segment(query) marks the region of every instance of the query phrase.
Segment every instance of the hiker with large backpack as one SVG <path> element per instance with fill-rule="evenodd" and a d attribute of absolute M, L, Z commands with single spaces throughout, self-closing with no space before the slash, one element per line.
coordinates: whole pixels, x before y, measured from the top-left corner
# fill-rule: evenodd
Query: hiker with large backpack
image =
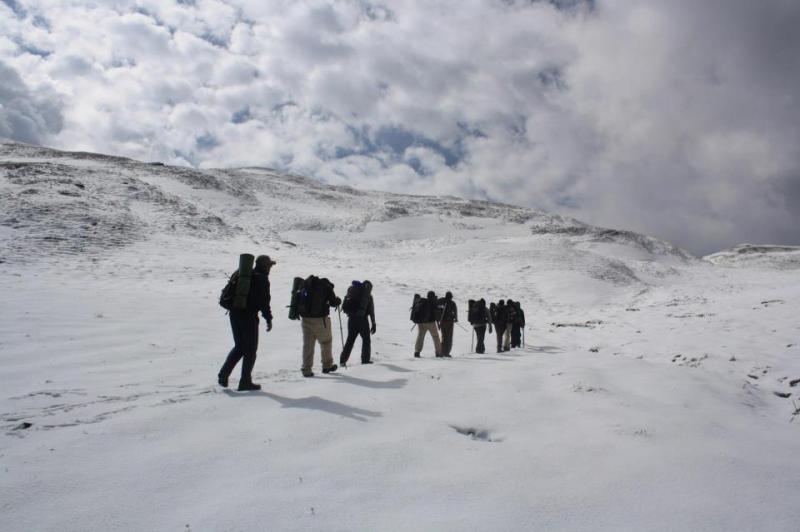
<path fill-rule="evenodd" d="M 475 352 L 481 354 L 485 353 L 485 337 L 487 326 L 491 335 L 492 331 L 492 323 L 488 308 L 487 310 L 485 299 L 481 298 L 480 300 L 469 300 L 468 313 L 468 320 L 473 327 L 477 339 Z"/>
<path fill-rule="evenodd" d="M 504 347 L 503 342 L 507 325 L 508 315 L 504 299 L 500 300 L 494 308 L 494 312 L 492 315 L 492 322 L 493 322 L 497 339 L 497 352 L 499 353 L 504 351 Z"/>
<path fill-rule="evenodd" d="M 515 347 L 513 340 L 513 334 L 514 325 L 517 319 L 517 308 L 516 304 L 513 300 L 509 299 L 506 301 L 507 321 L 507 326 L 504 335 L 504 351 L 510 351 L 511 347 Z"/>
<path fill-rule="evenodd" d="M 525 319 L 524 312 L 521 308 L 521 305 L 519 301 L 513 302 L 514 314 L 511 330 L 511 348 L 518 348 L 522 346 L 522 330 L 525 326 Z"/>
<path fill-rule="evenodd" d="M 361 364 L 371 364 L 371 342 L 370 335 L 376 333 L 376 325 L 372 293 L 372 283 L 366 279 L 363 283 L 354 280 L 348 290 L 342 304 L 342 310 L 348 317 L 348 335 L 340 356 L 340 365 L 345 368 L 348 361 L 355 342 L 358 336 L 361 336 L 362 343 L 361 350 Z"/>
<path fill-rule="evenodd" d="M 228 311 L 234 341 L 234 345 L 218 374 L 218 383 L 223 387 L 227 387 L 229 376 L 238 362 L 242 360 L 241 376 L 238 386 L 238 391 L 250 391 L 261 390 L 261 385 L 252 382 L 252 372 L 255 363 L 258 344 L 258 311 L 266 321 L 266 332 L 271 331 L 273 318 L 270 307 L 270 291 L 269 272 L 276 262 L 266 255 L 259 256 L 253 265 L 253 255 L 241 254 L 239 269 L 232 274 L 220 297 L 220 305 Z"/>
<path fill-rule="evenodd" d="M 422 298 L 417 294 L 415 294 L 411 311 L 411 318 L 418 330 L 417 337 L 415 344 L 414 357 L 419 358 L 424 344 L 425 335 L 429 333 L 432 338 L 434 345 L 436 357 L 441 357 L 441 345 L 436 322 L 436 310 L 438 302 L 435 292 L 429 291 L 426 298 Z"/>
<path fill-rule="evenodd" d="M 319 342 L 322 362 L 322 372 L 327 374 L 336 371 L 338 367 L 333 360 L 332 349 L 333 337 L 330 316 L 330 308 L 339 307 L 341 301 L 334 292 L 334 285 L 326 278 L 320 278 L 312 275 L 304 279 L 298 277 L 294 279 L 292 290 L 289 315 L 290 319 L 300 319 L 303 337 L 302 360 L 301 372 L 304 377 L 314 377 L 312 370 L 316 343 Z"/>
<path fill-rule="evenodd" d="M 438 324 L 442 334 L 441 349 L 440 356 L 450 358 L 450 354 L 452 349 L 453 340 L 454 324 L 458 321 L 457 314 L 457 306 L 453 299 L 453 295 L 449 290 L 444 297 L 438 300 L 437 311 Z"/>

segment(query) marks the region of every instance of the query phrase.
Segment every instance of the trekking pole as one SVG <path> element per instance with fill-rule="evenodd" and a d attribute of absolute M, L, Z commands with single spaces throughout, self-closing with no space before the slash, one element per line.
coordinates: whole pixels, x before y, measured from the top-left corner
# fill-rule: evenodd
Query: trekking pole
<path fill-rule="evenodd" d="M 340 336 L 342 348 L 344 348 L 344 344 L 343 333 L 341 315 L 341 309 L 337 307 L 339 320 L 340 332 Z"/>
<path fill-rule="evenodd" d="M 474 352 L 474 348 L 475 332 L 474 327 L 472 332 L 471 339 L 471 352 L 475 353 Z"/>

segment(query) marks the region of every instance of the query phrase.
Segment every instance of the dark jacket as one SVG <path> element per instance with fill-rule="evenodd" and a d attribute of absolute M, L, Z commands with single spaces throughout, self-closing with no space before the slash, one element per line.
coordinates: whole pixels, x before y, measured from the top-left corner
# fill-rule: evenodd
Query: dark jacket
<path fill-rule="evenodd" d="M 431 298 L 426 297 L 422 300 L 423 306 L 424 304 L 421 319 L 422 317 L 421 323 L 429 323 L 437 321 L 437 309 L 438 301 L 435 297 Z"/>
<path fill-rule="evenodd" d="M 270 304 L 271 300 L 270 289 L 270 283 L 267 270 L 261 267 L 257 266 L 253 269 L 248 297 L 247 306 L 244 312 L 255 314 L 260 311 L 262 315 L 268 322 L 272 322 L 273 317 L 271 311 Z"/>
<path fill-rule="evenodd" d="M 497 305 L 495 308 L 495 315 L 493 321 L 494 325 L 501 324 L 505 325 L 508 321 L 508 313 L 506 305 Z"/>
<path fill-rule="evenodd" d="M 519 326 L 524 327 L 525 325 L 525 315 L 523 310 L 518 305 L 517 309 L 516 318 L 515 324 Z"/>

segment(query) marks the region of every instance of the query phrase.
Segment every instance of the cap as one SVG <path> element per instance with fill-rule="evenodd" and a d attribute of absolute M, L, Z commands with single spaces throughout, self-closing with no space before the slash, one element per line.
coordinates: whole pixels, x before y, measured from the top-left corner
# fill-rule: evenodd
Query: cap
<path fill-rule="evenodd" d="M 259 255 L 256 260 L 256 264 L 267 265 L 275 265 L 276 263 L 275 261 L 271 259 L 268 255 Z"/>

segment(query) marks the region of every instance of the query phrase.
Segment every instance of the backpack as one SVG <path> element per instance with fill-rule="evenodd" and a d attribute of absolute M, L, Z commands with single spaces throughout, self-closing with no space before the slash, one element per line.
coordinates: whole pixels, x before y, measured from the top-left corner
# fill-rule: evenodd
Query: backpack
<path fill-rule="evenodd" d="M 233 307 L 238 281 L 239 273 L 237 269 L 230 277 L 220 294 L 219 301 L 219 305 L 223 308 L 229 311 L 233 309 Z"/>
<path fill-rule="evenodd" d="M 299 313 L 299 302 L 305 280 L 299 277 L 295 277 L 293 281 L 288 316 L 290 320 L 298 320 L 300 316 Z"/>
<path fill-rule="evenodd" d="M 516 322 L 517 314 L 517 310 L 514 304 L 510 304 L 512 305 L 506 305 L 507 311 L 507 322 L 511 324 L 517 323 Z"/>
<path fill-rule="evenodd" d="M 468 307 L 468 319 L 469 323 L 474 324 L 480 324 L 485 322 L 485 305 L 481 305 L 479 301 L 469 300 Z"/>
<path fill-rule="evenodd" d="M 224 288 L 222 289 L 219 300 L 219 305 L 227 310 L 245 310 L 247 307 L 255 257 L 252 254 L 240 254 L 239 261 L 239 268 L 232 274 Z"/>
<path fill-rule="evenodd" d="M 297 292 L 297 312 L 300 317 L 320 317 L 325 315 L 328 307 L 327 297 L 328 293 L 328 287 L 333 287 L 328 279 L 324 278 L 321 279 L 312 275 L 303 281 L 302 285 Z"/>
<path fill-rule="evenodd" d="M 436 316 L 436 321 L 455 321 L 456 315 L 455 308 L 455 304 L 452 300 L 448 301 L 446 298 L 442 298 L 437 301 Z"/>
<path fill-rule="evenodd" d="M 420 296 L 419 294 L 415 294 L 413 300 L 410 315 L 410 320 L 416 324 L 423 323 L 425 318 L 426 309 L 426 305 L 427 301 Z"/>
<path fill-rule="evenodd" d="M 352 285 L 348 289 L 342 304 L 342 311 L 349 315 L 358 309 L 361 301 L 361 293 L 364 285 L 358 281 L 353 281 Z"/>

